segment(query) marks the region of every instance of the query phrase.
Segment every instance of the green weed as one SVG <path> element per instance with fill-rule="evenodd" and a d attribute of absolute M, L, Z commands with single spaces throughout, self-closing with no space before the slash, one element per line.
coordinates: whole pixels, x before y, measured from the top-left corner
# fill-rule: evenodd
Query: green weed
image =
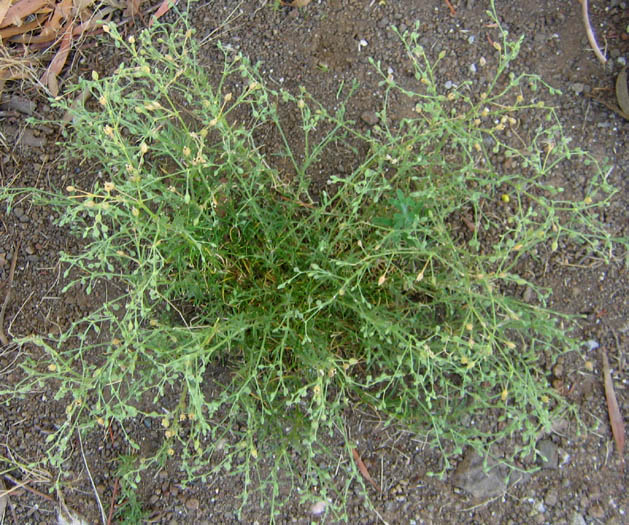
<path fill-rule="evenodd" d="M 242 505 L 257 491 L 275 515 L 280 507 L 279 484 L 286 482 L 306 501 L 330 497 L 332 512 L 346 519 L 343 503 L 353 479 L 364 482 L 351 462 L 339 479 L 315 458 L 328 457 L 325 436 L 343 436 L 350 459 L 352 444 L 345 433 L 344 410 L 362 404 L 423 435 L 443 452 L 443 471 L 450 466 L 449 459 L 468 445 L 487 455 L 494 444 L 512 438 L 517 446 L 503 461 L 510 464 L 534 450 L 539 434 L 570 407 L 549 385 L 539 358 L 573 349 L 562 318 L 544 307 L 547 294 L 517 273 L 523 256 L 536 258 L 536 248 L 553 251 L 563 238 L 609 255 L 612 243 L 593 215 L 612 197 L 602 169 L 584 151 L 570 147 L 551 108 L 533 99 L 527 86 L 547 87 L 537 77 L 508 71 L 520 45 L 503 37 L 496 80 L 485 93 L 476 93 L 465 83 L 445 96 L 436 86 L 433 63 L 412 32 L 400 35 L 416 70 L 414 89 L 404 89 L 378 67 L 388 98 L 395 91 L 413 100 L 417 116 L 395 124 L 388 116 L 388 102 L 379 113 L 381 125 L 365 133 L 345 117 L 345 101 L 332 113 L 304 92 L 293 94 L 268 88 L 246 58 L 226 51 L 222 77 L 214 83 L 198 61 L 194 33 L 183 19 L 173 26 L 159 25 L 126 42 L 111 24 L 106 29 L 114 44 L 130 57 L 111 77 L 80 79 L 73 91 L 88 90 L 96 104 L 91 108 L 75 108 L 65 144 L 71 159 L 83 159 L 87 170 L 95 165 L 98 175 L 92 187 L 73 186 L 42 199 L 64 212 L 61 221 L 86 240 L 81 253 L 62 255 L 67 272 L 77 276 L 66 288 L 81 285 L 89 292 L 101 281 L 113 282 L 123 292 L 60 334 L 27 338 L 43 350 L 43 358 L 23 361 L 27 377 L 17 392 L 26 395 L 36 385 L 55 383 L 55 398 L 67 400 L 67 419 L 49 438 L 51 465 L 60 467 L 76 427 L 85 432 L 110 424 L 122 429 L 136 461 L 124 479 L 132 484 L 141 471 L 176 459 L 186 481 L 239 473 L 243 480 Z M 591 193 L 582 201 L 560 200 L 561 190 L 548 184 L 547 177 L 566 159 L 578 156 L 592 165 Z M 313 198 L 310 171 L 333 147 L 352 150 L 357 160 L 350 174 L 330 175 L 330 186 Z M 163 439 L 154 455 L 142 456 L 129 425 L 141 416 L 161 425 Z M 522 113 L 545 123 L 526 143 L 515 144 L 506 137 Z M 278 115 L 288 107 L 300 116 L 303 150 L 295 152 Z M 517 286 L 529 286 L 537 292 L 537 304 L 526 304 L 507 293 Z M 514 159 L 519 168 L 505 174 L 491 163 L 495 152 Z M 497 424 L 478 428 L 471 420 L 489 418 Z M 263 479 L 256 465 L 263 462 L 271 471 Z M 280 143 L 265 143 L 264 136 L 280 136 Z"/>

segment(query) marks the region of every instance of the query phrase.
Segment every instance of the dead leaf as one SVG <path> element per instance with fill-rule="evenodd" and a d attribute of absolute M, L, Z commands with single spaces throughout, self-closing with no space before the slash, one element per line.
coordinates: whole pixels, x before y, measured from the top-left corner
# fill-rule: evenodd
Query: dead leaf
<path fill-rule="evenodd" d="M 41 14 L 43 15 L 38 15 L 35 19 L 28 23 L 19 26 L 13 25 L 0 29 L 0 40 L 6 40 L 14 36 L 33 31 L 40 29 L 47 18 L 47 14 Z"/>
<path fill-rule="evenodd" d="M 130 17 L 134 17 L 141 13 L 141 4 L 143 0 L 127 0 L 127 6 L 125 10 L 125 15 Z"/>
<path fill-rule="evenodd" d="M 49 28 L 57 34 L 61 26 L 61 22 L 67 20 L 71 16 L 72 12 L 72 0 L 63 0 L 56 4 L 54 12 L 49 22 L 45 25 L 44 29 Z"/>
<path fill-rule="evenodd" d="M 68 56 L 72 45 L 72 40 L 73 22 L 70 22 L 64 32 L 59 49 L 49 65 L 41 80 L 43 84 L 48 85 L 52 95 L 57 97 L 59 90 L 57 76 L 61 71 L 66 62 Z"/>
<path fill-rule="evenodd" d="M 11 6 L 12 0 L 0 0 L 0 27 L 2 27 L 2 23 L 9 8 Z"/>
<path fill-rule="evenodd" d="M 353 457 L 356 463 L 359 470 L 364 477 L 368 481 L 373 485 L 376 490 L 380 492 L 380 488 L 373 479 L 369 473 L 367 468 L 361 458 L 356 448 L 352 449 Z"/>
<path fill-rule="evenodd" d="M 471 232 L 475 232 L 477 228 L 476 229 L 476 225 L 472 222 L 468 216 L 464 215 L 463 214 L 462 219 L 463 221 L 467 227 Z"/>
<path fill-rule="evenodd" d="M 625 437 L 625 429 L 623 420 L 618 405 L 611 376 L 607 354 L 605 349 L 601 346 L 605 392 L 609 417 L 613 436 L 617 446 L 618 454 L 624 464 L 624 457 L 623 453 Z"/>
<path fill-rule="evenodd" d="M 83 13 L 86 9 L 90 7 L 94 4 L 96 0 L 73 0 L 72 4 L 73 14 L 79 14 Z"/>
<path fill-rule="evenodd" d="M 620 73 L 617 78 L 616 83 L 616 95 L 619 106 L 623 113 L 629 115 L 629 89 L 627 83 L 627 69 L 625 65 Z"/>
<path fill-rule="evenodd" d="M 72 0 L 63 0 L 56 5 L 53 14 L 46 22 L 37 36 L 24 34 L 18 39 L 13 39 L 11 40 L 26 44 L 35 44 L 46 43 L 55 41 L 58 37 L 63 23 L 70 18 L 72 11 Z"/>
<path fill-rule="evenodd" d="M 149 27 L 170 9 L 170 7 L 176 5 L 177 0 L 163 0 L 156 12 L 154 14 L 149 23 Z"/>
<path fill-rule="evenodd" d="M 87 21 L 75 26 L 73 30 L 73 36 L 80 36 L 85 32 L 102 28 L 101 22 L 110 14 L 116 10 L 111 7 L 106 7 L 101 9 L 100 9 L 95 13 L 90 16 Z"/>
<path fill-rule="evenodd" d="M 25 18 L 30 15 L 38 12 L 43 7 L 49 3 L 49 0 L 21 0 L 11 6 L 7 11 L 3 19 L 0 23 L 0 28 L 6 27 L 10 25 L 21 26 Z"/>

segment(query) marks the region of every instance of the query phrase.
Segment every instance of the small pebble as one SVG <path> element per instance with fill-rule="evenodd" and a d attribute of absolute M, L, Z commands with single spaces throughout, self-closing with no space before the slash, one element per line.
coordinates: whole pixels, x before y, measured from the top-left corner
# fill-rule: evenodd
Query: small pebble
<path fill-rule="evenodd" d="M 361 114 L 361 120 L 365 123 L 371 126 L 375 126 L 378 122 L 378 118 L 377 114 L 373 111 L 366 111 Z"/>
<path fill-rule="evenodd" d="M 598 342 L 594 340 L 589 340 L 585 342 L 586 347 L 587 346 L 589 351 L 595 350 L 599 348 L 599 346 L 600 346 Z"/>
<path fill-rule="evenodd" d="M 571 520 L 570 525 L 586 525 L 586 522 L 582 515 L 577 512 L 574 512 L 574 513 Z"/>
<path fill-rule="evenodd" d="M 27 115 L 32 115 L 36 109 L 36 105 L 33 101 L 20 97 L 12 97 L 4 104 L 1 105 L 9 110 L 14 110 Z"/>
<path fill-rule="evenodd" d="M 549 507 L 552 507 L 557 504 L 558 499 L 558 495 L 556 490 L 555 489 L 551 489 L 547 491 L 547 492 L 544 499 L 545 504 Z"/>
<path fill-rule="evenodd" d="M 596 519 L 601 519 L 603 518 L 605 514 L 604 510 L 600 504 L 598 503 L 593 503 L 595 504 L 591 505 L 588 511 L 589 516 Z"/>
<path fill-rule="evenodd" d="M 19 143 L 31 147 L 36 148 L 40 148 L 46 145 L 46 139 L 44 138 L 35 136 L 32 130 L 28 129 L 25 129 L 20 137 Z"/>
<path fill-rule="evenodd" d="M 549 439 L 543 439 L 538 444 L 538 450 L 542 457 L 540 459 L 542 468 L 547 469 L 556 469 L 558 465 L 558 453 L 557 446 Z"/>
<path fill-rule="evenodd" d="M 323 501 L 323 500 L 316 503 L 311 506 L 310 511 L 313 515 L 321 515 L 325 510 L 327 505 L 326 501 Z"/>
<path fill-rule="evenodd" d="M 570 87 L 573 92 L 577 95 L 579 95 L 583 93 L 585 89 L 585 85 L 582 83 L 576 82 L 578 83 L 572 83 Z"/>
<path fill-rule="evenodd" d="M 197 510 L 199 507 L 199 500 L 196 498 L 190 498 L 186 500 L 185 505 L 188 510 L 193 511 Z"/>

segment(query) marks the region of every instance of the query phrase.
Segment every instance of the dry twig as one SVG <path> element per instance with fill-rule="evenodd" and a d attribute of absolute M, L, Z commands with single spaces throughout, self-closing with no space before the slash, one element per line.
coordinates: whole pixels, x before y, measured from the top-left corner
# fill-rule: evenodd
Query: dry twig
<path fill-rule="evenodd" d="M 4 473 L 3 477 L 14 483 L 14 487 L 5 492 L 9 494 L 17 489 L 22 488 L 30 492 L 51 502 L 56 504 L 56 500 L 52 497 L 29 486 L 31 480 L 21 481 L 15 478 L 8 473 Z"/>
<path fill-rule="evenodd" d="M 456 15 L 456 11 L 450 0 L 445 0 L 445 2 L 450 11 L 452 16 L 454 16 Z"/>
<path fill-rule="evenodd" d="M 100 512 L 103 525 L 110 523 L 107 518 L 97 490 L 92 476 L 85 456 L 81 435 L 79 430 L 77 428 L 77 433 L 80 446 L 81 455 L 91 484 L 93 489 L 98 506 Z"/>
<path fill-rule="evenodd" d="M 107 525 L 111 525 L 112 522 L 115 505 L 115 503 L 119 488 L 119 480 L 120 479 L 116 478 L 111 499 L 109 511 L 107 519 Z"/>
<path fill-rule="evenodd" d="M 589 19 L 588 6 L 588 0 L 580 0 L 582 7 L 582 15 L 587 35 L 588 40 L 597 57 L 602 64 L 606 64 L 607 60 L 598 45 L 592 29 L 591 24 Z"/>

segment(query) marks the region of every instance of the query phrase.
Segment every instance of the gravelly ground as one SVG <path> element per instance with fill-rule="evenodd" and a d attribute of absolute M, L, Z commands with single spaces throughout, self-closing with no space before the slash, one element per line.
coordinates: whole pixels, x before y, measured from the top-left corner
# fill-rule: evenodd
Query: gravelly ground
<path fill-rule="evenodd" d="M 627 472 L 616 456 L 607 419 L 599 356 L 585 345 L 548 371 L 549 380 L 560 381 L 567 396 L 580 407 L 583 420 L 593 431 L 579 434 L 571 421 L 544 439 L 549 459 L 542 470 L 505 487 L 498 477 L 477 474 L 472 456 L 462 456 L 456 470 L 443 480 L 426 477 L 426 472 L 439 467 L 438 455 L 424 447 L 421 438 L 379 422 L 375 416 L 358 412 L 347 414 L 351 435 L 383 492 L 371 494 L 375 510 L 368 507 L 358 488 L 348 502 L 351 523 L 482 523 L 619 524 L 628 522 Z M 485 12 L 489 3 L 483 0 L 452 0 L 457 16 L 452 16 L 445 1 L 314 0 L 302 10 L 263 1 L 214 0 L 191 7 L 199 34 L 213 38 L 204 48 L 207 68 L 221 67 L 214 38 L 263 63 L 262 72 L 269 83 L 296 91 L 302 85 L 319 100 L 332 104 L 340 83 L 357 79 L 362 86 L 351 102 L 349 117 L 368 127 L 383 98 L 368 57 L 381 61 L 402 84 L 413 80 L 403 50 L 390 25 L 409 30 L 418 20 L 422 43 L 434 56 L 444 49 L 448 54 L 437 71 L 441 83 L 472 79 L 480 91 L 490 77 L 496 56 L 490 42 L 497 34 Z M 628 123 L 590 98 L 589 94 L 613 103 L 613 81 L 628 57 L 629 41 L 621 36 L 629 23 L 628 2 L 599 0 L 590 1 L 593 26 L 612 60 L 607 70 L 596 61 L 586 42 L 577 0 L 496 1 L 499 17 L 513 35 L 525 35 L 522 52 L 513 68 L 537 73 L 564 93 L 553 101 L 568 134 L 599 158 L 608 157 L 614 166 L 609 179 L 620 191 L 602 218 L 614 236 L 628 236 Z M 13 251 L 19 241 L 14 297 L 7 310 L 5 327 L 14 336 L 61 329 L 87 311 L 103 297 L 77 290 L 61 293 L 65 281 L 57 261 L 59 250 L 77 250 L 77 242 L 54 224 L 55 212 L 34 206 L 26 199 L 7 214 L 0 208 L 0 279 L 6 284 Z M 628 416 L 627 344 L 629 340 L 629 261 L 625 253 L 615 253 L 612 263 L 561 251 L 542 266 L 530 267 L 537 282 L 553 290 L 552 306 L 560 311 L 583 314 L 580 339 L 596 341 L 608 349 L 622 414 Z M 269 518 L 255 499 L 244 508 L 240 522 L 235 515 L 243 480 L 228 477 L 182 489 L 175 466 L 143 481 L 138 497 L 157 523 L 266 523 Z M 0 183 L 62 188 L 84 175 L 81 167 L 70 173 L 60 168 L 56 129 L 28 126 L 21 111 L 45 117 L 52 115 L 46 101 L 28 86 L 4 95 L 25 98 L 35 103 L 0 121 L 0 130 L 9 146 L 0 158 Z M 64 404 L 52 401 L 53 392 L 42 391 L 23 401 L 0 406 L 0 455 L 23 463 L 42 457 L 46 436 L 64 417 Z M 106 513 L 116 480 L 111 461 L 124 449 L 119 436 L 91 435 L 82 444 Z M 66 503 L 96 524 L 101 518 L 76 441 L 76 450 L 63 472 Z M 6 523 L 55 523 L 54 502 L 19 487 L 10 497 Z M 75 73 L 109 72 L 119 59 L 108 46 L 88 46 L 75 55 Z M 19 378 L 16 365 L 28 348 L 6 347 L 0 355 L 1 380 L 10 384 Z M 582 168 L 553 174 L 571 196 L 583 196 L 589 174 Z M 324 522 L 296 499 L 287 503 L 279 523 Z M 49 483 L 49 472 L 12 472 L 13 479 L 30 480 L 28 486 L 46 494 Z M 158 432 L 138 423 L 137 432 L 149 445 Z M 400 101 L 391 118 L 402 118 L 406 109 Z M 340 466 L 350 461 L 339 447 Z M 8 488 L 17 483 L 6 477 Z"/>

